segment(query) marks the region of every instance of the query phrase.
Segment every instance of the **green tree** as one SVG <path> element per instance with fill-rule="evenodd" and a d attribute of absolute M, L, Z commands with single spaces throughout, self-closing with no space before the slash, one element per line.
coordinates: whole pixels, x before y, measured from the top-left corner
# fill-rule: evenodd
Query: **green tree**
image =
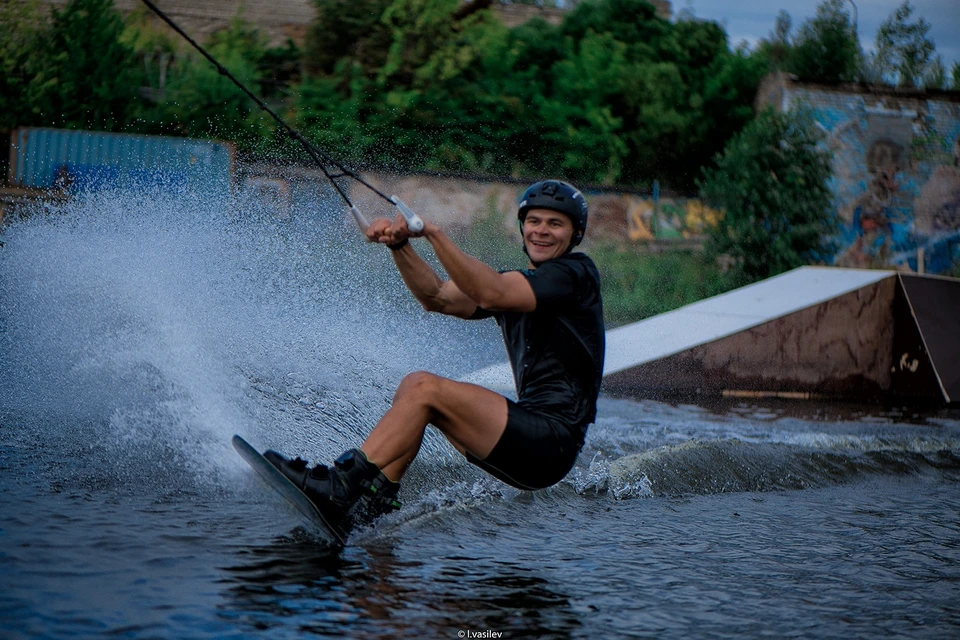
<path fill-rule="evenodd" d="M 769 109 L 762 112 L 729 142 L 713 168 L 706 171 L 700 183 L 701 196 L 713 206 L 725 211 L 724 217 L 708 239 L 708 252 L 714 256 L 726 255 L 731 257 L 741 280 L 747 282 L 762 279 L 828 257 L 832 250 L 830 239 L 835 231 L 837 223 L 828 182 L 831 175 L 830 153 L 822 145 L 822 139 L 809 112 L 776 113 Z"/>
<path fill-rule="evenodd" d="M 140 85 L 150 100 L 157 101 L 163 99 L 170 70 L 178 53 L 179 40 L 173 39 L 178 37 L 164 24 L 158 24 L 150 19 L 152 13 L 146 6 L 131 12 L 120 40 L 133 51 L 139 61 L 140 71 Z"/>
<path fill-rule="evenodd" d="M 750 116 L 752 103 L 762 70 L 760 66 L 747 62 L 739 52 L 730 52 L 725 31 L 716 23 L 692 19 L 681 19 L 673 24 L 659 17 L 654 7 L 644 0 L 601 0 L 580 4 L 566 17 L 559 30 L 573 42 L 570 50 L 575 56 L 580 50 L 578 45 L 592 34 L 605 33 L 623 45 L 623 71 L 618 88 L 604 99 L 611 116 L 620 122 L 626 147 L 619 182 L 650 185 L 655 178 L 677 189 L 691 189 L 704 161 L 720 150 L 731 130 L 738 130 Z M 571 81 L 568 77 L 552 73 L 558 86 Z M 745 84 L 739 83 L 744 74 L 755 77 Z"/>
<path fill-rule="evenodd" d="M 301 61 L 303 57 L 303 53 L 293 40 L 288 38 L 283 46 L 276 46 L 267 48 L 260 57 L 258 64 L 258 74 L 260 78 L 260 88 L 262 96 L 266 98 L 287 98 L 291 87 L 299 82 L 301 78 Z"/>
<path fill-rule="evenodd" d="M 489 3 L 475 1 L 465 5 L 453 0 L 393 0 L 384 6 L 370 32 L 353 8 L 330 2 L 323 4 L 327 23 L 353 25 L 368 36 L 367 44 L 356 49 L 332 46 L 331 41 L 322 41 L 316 32 L 307 52 L 329 47 L 325 64 L 312 63 L 313 73 L 305 80 L 297 100 L 298 115 L 305 127 L 329 144 L 336 144 L 336 131 L 348 137 L 343 150 L 370 163 L 401 168 L 433 168 L 441 170 L 490 171 L 501 165 L 505 154 L 495 146 L 509 136 L 510 118 L 504 118 L 499 128 L 493 119 L 503 115 L 503 102 L 510 100 L 487 92 L 491 79 L 486 70 L 490 51 L 502 51 L 507 29 L 484 9 Z M 379 50 L 365 46 L 375 44 Z"/>
<path fill-rule="evenodd" d="M 846 9 L 846 0 L 825 0 L 817 6 L 815 17 L 807 21 L 801 26 L 789 56 L 788 69 L 804 81 L 827 83 L 849 82 L 856 79 L 861 65 L 861 49 L 858 38 Z"/>
<path fill-rule="evenodd" d="M 950 79 L 950 88 L 954 90 L 960 90 L 960 62 L 956 62 L 951 66 Z"/>
<path fill-rule="evenodd" d="M 245 94 L 203 57 L 191 51 L 177 59 L 168 82 L 164 99 L 159 105 L 156 127 L 173 134 L 195 137 L 211 137 L 235 141 L 244 152 L 255 149 L 271 138 L 275 129 L 273 124 Z M 260 32 L 239 15 L 232 19 L 227 29 L 212 34 L 204 48 L 238 80 L 247 87 L 255 87 L 261 79 L 258 64 L 265 50 L 265 40 Z"/>
<path fill-rule="evenodd" d="M 934 41 L 927 36 L 931 26 L 922 17 L 915 22 L 909 21 L 913 13 L 913 8 L 909 1 L 905 1 L 881 24 L 876 36 L 876 50 L 875 63 L 880 77 L 893 79 L 899 86 L 917 86 L 922 80 L 931 61 L 935 48 Z"/>
<path fill-rule="evenodd" d="M 475 39 L 469 33 L 475 30 L 483 30 L 497 19 L 486 8 L 486 3 L 474 2 L 464 5 L 458 0 L 393 0 L 383 13 L 381 21 L 391 29 L 391 41 L 385 62 L 378 76 L 387 87 L 423 85 L 424 80 L 435 78 L 436 71 L 443 74 L 440 79 L 448 78 L 470 64 L 472 58 L 479 53 L 471 46 Z M 447 64 L 438 67 L 438 59 L 445 59 Z"/>
<path fill-rule="evenodd" d="M 573 38 L 575 42 L 583 39 L 589 32 L 610 34 L 616 40 L 628 44 L 627 59 L 633 61 L 656 61 L 660 54 L 676 51 L 676 43 L 671 37 L 671 23 L 657 15 L 656 10 L 650 3 L 643 0 L 598 0 L 598 1 L 578 3 L 574 9 L 566 15 L 560 29 L 561 34 Z"/>
<path fill-rule="evenodd" d="M 52 9 L 52 22 L 44 44 L 47 51 L 44 63 L 32 80 L 36 89 L 35 107 L 41 115 L 44 124 L 72 128 L 90 128 L 100 130 L 116 130 L 124 128 L 134 117 L 140 88 L 137 60 L 133 51 L 122 39 L 124 25 L 121 16 L 114 8 L 112 0 L 71 0 L 61 9 Z"/>
<path fill-rule="evenodd" d="M 781 9 L 777 16 L 773 30 L 768 37 L 759 41 L 756 48 L 755 55 L 765 60 L 770 71 L 775 72 L 783 70 L 789 65 L 789 59 L 793 49 L 791 33 L 792 27 L 792 18 L 786 10 Z"/>
<path fill-rule="evenodd" d="M 447 95 L 447 101 L 439 112 L 443 115 L 444 127 L 443 155 L 437 155 L 437 163 L 451 162 L 451 167 L 460 168 L 458 157 L 471 163 L 469 170 L 503 174 L 530 175 L 545 174 L 560 175 L 569 144 L 555 142 L 562 137 L 559 132 L 568 124 L 561 106 L 552 113 L 557 117 L 550 121 L 555 95 L 559 90 L 554 66 L 571 57 L 571 42 L 558 35 L 557 28 L 540 19 L 534 19 L 509 31 L 497 21 L 486 24 L 474 45 L 478 54 L 471 57 L 472 62 L 455 75 L 432 87 L 427 99 L 440 106 L 439 94 Z"/>
<path fill-rule="evenodd" d="M 306 72 L 312 75 L 332 75 L 339 62 L 345 59 L 359 63 L 366 74 L 373 77 L 384 64 L 391 40 L 391 28 L 380 19 L 392 0 L 312 0 L 318 12 L 306 35 L 304 46 L 304 64 Z"/>
<path fill-rule="evenodd" d="M 570 176 L 581 181 L 611 184 L 620 178 L 627 147 L 622 137 L 624 120 L 614 114 L 613 99 L 626 87 L 625 80 L 638 77 L 625 62 L 626 45 L 607 34 L 596 34 L 591 32 L 580 42 L 575 54 L 553 66 L 555 77 L 564 79 L 563 90 L 540 101 L 540 112 L 544 121 L 549 124 L 544 133 L 544 143 L 564 150 L 558 169 L 561 175 Z"/>
<path fill-rule="evenodd" d="M 946 71 L 941 56 L 938 55 L 933 59 L 923 77 L 922 82 L 923 87 L 929 89 L 947 89 L 947 80 Z"/>
<path fill-rule="evenodd" d="M 4 27 L 0 32 L 0 130 L 9 129 L 23 125 L 43 124 L 42 117 L 35 105 L 37 94 L 41 87 L 36 78 L 43 63 L 43 46 L 48 28 L 43 5 L 37 0 L 29 0 L 24 2 L 0 2 L 0 22 Z"/>
<path fill-rule="evenodd" d="M 771 42 L 787 48 L 791 47 L 791 41 L 792 19 L 789 13 L 782 8 L 778 13 L 775 23 L 774 30 L 772 33 Z"/>
<path fill-rule="evenodd" d="M 295 103 L 300 122 L 322 140 L 335 145 L 337 134 L 347 137 L 343 150 L 374 163 L 397 167 L 523 175 L 553 175 L 584 183 L 650 183 L 656 178 L 676 189 L 691 188 L 701 168 L 752 115 L 752 101 L 764 67 L 744 52 L 730 52 L 724 30 L 715 23 L 691 19 L 666 22 L 646 0 L 599 0 L 578 5 L 557 28 L 538 18 L 509 30 L 486 10 L 487 0 L 391 0 L 384 8 L 360 11 L 347 3 L 322 0 L 326 18 L 316 24 L 346 25 L 373 38 L 376 30 L 387 26 L 386 37 L 365 40 L 363 46 L 329 44 L 338 36 L 329 32 L 324 62 L 314 61 L 317 71 L 305 80 Z"/>
<path fill-rule="evenodd" d="M 351 78 L 308 76 L 304 78 L 294 96 L 293 106 L 296 117 L 296 125 L 310 140 L 326 150 L 333 151 L 346 161 L 357 164 L 364 160 L 371 162 L 370 153 L 377 139 L 365 127 L 369 112 L 374 109 L 374 97 L 376 93 L 372 81 L 363 74 L 358 64 L 344 64 L 355 72 Z M 344 94 L 343 84 L 347 87 Z"/>
<path fill-rule="evenodd" d="M 663 172 L 653 176 L 678 190 L 692 190 L 702 167 L 722 150 L 727 140 L 754 117 L 753 103 L 759 83 L 766 70 L 764 62 L 749 55 L 744 47 L 730 52 L 725 31 L 716 23 L 697 21 L 688 26 L 678 21 L 675 35 L 679 38 L 681 51 L 696 42 L 709 43 L 697 58 L 680 55 L 677 59 L 678 68 L 685 83 L 678 106 L 686 121 L 664 148 L 663 141 L 651 141 L 649 147 L 655 149 L 660 156 Z M 698 29 L 701 33 L 700 38 L 690 35 L 689 29 Z M 696 69 L 692 74 L 687 68 Z M 642 119 L 636 125 L 644 124 Z"/>

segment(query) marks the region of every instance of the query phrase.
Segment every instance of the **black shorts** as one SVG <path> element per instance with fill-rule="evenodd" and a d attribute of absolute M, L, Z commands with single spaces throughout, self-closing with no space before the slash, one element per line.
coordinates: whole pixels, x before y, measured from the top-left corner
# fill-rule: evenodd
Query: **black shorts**
<path fill-rule="evenodd" d="M 508 398 L 508 417 L 505 431 L 489 455 L 482 461 L 467 452 L 468 461 L 508 484 L 520 489 L 531 490 L 546 488 L 562 480 L 573 467 L 582 446 L 582 439 L 574 436 L 572 431 L 563 424 L 548 419 L 542 415 L 521 406 Z"/>

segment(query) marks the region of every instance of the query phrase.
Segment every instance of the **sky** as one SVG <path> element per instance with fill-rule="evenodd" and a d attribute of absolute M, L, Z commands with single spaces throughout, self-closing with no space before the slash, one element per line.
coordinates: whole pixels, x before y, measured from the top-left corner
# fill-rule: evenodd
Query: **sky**
<path fill-rule="evenodd" d="M 791 33 L 795 35 L 801 24 L 814 16 L 820 0 L 672 0 L 672 10 L 675 15 L 684 9 L 691 10 L 696 17 L 713 20 L 722 24 L 727 32 L 731 46 L 735 46 L 744 40 L 752 47 L 759 39 L 768 37 L 773 30 L 777 14 L 782 8 L 791 15 L 793 27 Z M 948 74 L 954 62 L 960 62 L 960 0 L 910 0 L 914 10 L 910 21 L 915 21 L 922 17 L 932 26 L 927 35 L 935 41 L 936 51 L 942 58 Z M 875 51 L 875 36 L 880 25 L 901 4 L 903 0 L 852 0 L 857 9 L 857 23 L 861 46 L 868 51 Z M 849 0 L 847 4 L 852 16 L 853 6 Z"/>

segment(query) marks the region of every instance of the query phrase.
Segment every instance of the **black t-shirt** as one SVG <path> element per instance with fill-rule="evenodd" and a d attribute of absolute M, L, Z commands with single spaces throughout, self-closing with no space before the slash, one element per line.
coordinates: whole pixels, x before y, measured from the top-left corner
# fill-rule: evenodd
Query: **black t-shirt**
<path fill-rule="evenodd" d="M 537 303 L 534 312 L 489 312 L 479 309 L 474 317 L 495 317 L 501 328 L 515 380 L 519 404 L 558 420 L 577 430 L 582 440 L 588 425 L 594 421 L 604 362 L 605 340 L 599 273 L 593 261 L 584 253 L 570 253 L 541 264 L 538 268 L 520 271 L 531 284 Z"/>

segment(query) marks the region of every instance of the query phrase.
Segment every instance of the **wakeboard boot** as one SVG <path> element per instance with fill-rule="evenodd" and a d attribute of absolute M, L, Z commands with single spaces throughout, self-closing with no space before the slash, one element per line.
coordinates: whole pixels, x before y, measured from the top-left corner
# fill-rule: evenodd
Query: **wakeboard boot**
<path fill-rule="evenodd" d="M 302 491 L 318 509 L 326 521 L 344 539 L 349 532 L 349 524 L 346 520 L 346 515 L 362 495 L 368 490 L 373 480 L 381 473 L 379 467 L 368 460 L 365 454 L 359 449 L 351 449 L 340 455 L 335 461 L 332 467 L 317 465 L 311 468 L 305 460 L 298 457 L 292 461 L 273 451 L 266 451 L 263 455 Z"/>
<path fill-rule="evenodd" d="M 351 529 L 368 525 L 381 516 L 399 510 L 402 506 L 398 498 L 400 483 L 390 480 L 381 471 L 369 484 L 359 499 L 349 511 L 345 520 L 345 525 Z"/>

